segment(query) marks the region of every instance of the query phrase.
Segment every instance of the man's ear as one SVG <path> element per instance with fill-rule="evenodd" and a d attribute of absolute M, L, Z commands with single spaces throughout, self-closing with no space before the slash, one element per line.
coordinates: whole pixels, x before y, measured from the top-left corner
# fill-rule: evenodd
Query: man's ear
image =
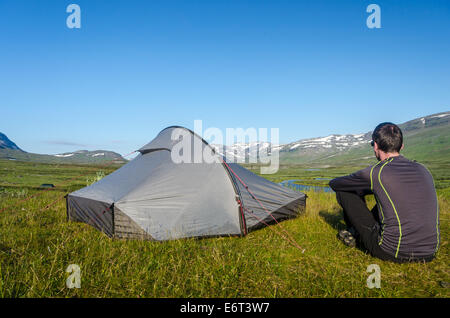
<path fill-rule="evenodd" d="M 403 150 L 404 146 L 404 145 L 403 143 L 400 149 L 401 150 Z"/>

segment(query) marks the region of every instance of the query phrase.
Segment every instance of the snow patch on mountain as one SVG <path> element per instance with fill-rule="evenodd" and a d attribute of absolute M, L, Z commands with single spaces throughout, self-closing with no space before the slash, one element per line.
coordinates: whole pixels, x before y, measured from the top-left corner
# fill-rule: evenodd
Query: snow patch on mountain
<path fill-rule="evenodd" d="M 68 154 L 57 154 L 53 156 L 60 157 L 70 157 L 74 155 L 75 154 L 72 153 Z"/>
<path fill-rule="evenodd" d="M 364 144 L 370 141 L 366 135 L 367 134 L 360 134 L 334 135 L 335 134 L 324 137 L 306 139 L 300 140 L 286 145 L 283 149 L 285 151 L 302 150 L 300 149 L 313 148 L 319 149 L 323 148 L 327 149 L 331 148 L 335 148 L 339 150 L 344 150 L 353 147 L 359 146 Z"/>
<path fill-rule="evenodd" d="M 442 118 L 450 115 L 450 114 L 446 113 L 448 114 L 442 114 L 428 117 L 431 118 Z"/>
<path fill-rule="evenodd" d="M 260 156 L 269 155 L 276 151 L 281 152 L 292 152 L 303 151 L 314 152 L 324 150 L 330 150 L 334 149 L 338 151 L 344 151 L 354 147 L 361 146 L 370 142 L 369 134 L 356 134 L 338 135 L 334 134 L 329 136 L 299 140 L 288 144 L 274 145 L 268 142 L 237 143 L 230 146 L 211 144 L 215 151 L 230 160 L 238 160 L 248 162 L 255 162 Z"/>

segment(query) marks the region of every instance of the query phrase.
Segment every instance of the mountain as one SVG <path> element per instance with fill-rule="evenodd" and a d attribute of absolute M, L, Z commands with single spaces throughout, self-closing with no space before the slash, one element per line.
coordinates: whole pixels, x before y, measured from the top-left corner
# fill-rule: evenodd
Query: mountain
<path fill-rule="evenodd" d="M 247 163 L 257 159 L 258 149 L 269 153 L 273 149 L 279 149 L 280 163 L 291 164 L 325 164 L 336 163 L 369 162 L 374 160 L 373 149 L 369 144 L 372 132 L 370 131 L 365 133 L 340 135 L 334 134 L 323 137 L 304 139 L 281 145 L 273 145 L 268 142 L 238 143 L 228 146 L 213 144 L 211 145 L 216 151 L 230 159 L 243 160 Z M 402 154 L 411 159 L 421 161 L 448 162 L 450 157 L 450 112 L 444 112 L 414 119 L 399 125 L 403 132 L 405 147 Z M 101 150 L 93 151 L 82 150 L 54 155 L 44 155 L 28 153 L 23 151 L 3 134 L 0 133 L 0 159 L 57 163 L 93 163 L 112 162 L 123 163 L 127 161 L 120 155 L 114 152 Z"/>
<path fill-rule="evenodd" d="M 328 136 L 315 138 L 305 139 L 282 145 L 272 145 L 267 142 L 256 142 L 249 144 L 240 143 L 228 146 L 212 145 L 218 152 L 230 159 L 236 158 L 241 159 L 246 158 L 248 163 L 250 158 L 256 158 L 257 149 L 279 149 L 280 163 L 290 163 L 294 164 L 305 163 L 316 163 L 320 164 L 337 163 L 343 163 L 355 161 L 374 161 L 374 155 L 370 143 L 372 131 L 366 133 L 339 135 L 333 134 Z M 405 147 L 402 153 L 409 158 L 421 161 L 447 161 L 450 156 L 450 112 L 444 112 L 414 119 L 399 125 L 403 132 Z"/>
<path fill-rule="evenodd" d="M 257 158 L 258 148 L 260 152 L 262 151 L 270 151 L 271 147 L 272 147 L 271 143 L 267 142 L 254 142 L 250 143 L 236 143 L 231 146 L 227 146 L 218 144 L 211 144 L 212 148 L 218 153 L 224 156 L 230 160 L 235 159 L 238 163 L 241 160 L 249 160 L 249 158 Z"/>
<path fill-rule="evenodd" d="M 339 153 L 347 151 L 352 148 L 368 144 L 371 139 L 371 133 L 357 134 L 337 135 L 335 134 L 324 137 L 306 139 L 302 139 L 288 144 L 274 145 L 268 142 L 236 143 L 230 146 L 226 146 L 215 144 L 211 145 L 216 151 L 231 160 L 234 158 L 242 160 L 245 158 L 257 159 L 258 150 L 268 152 L 278 149 L 281 158 L 285 160 L 291 159 L 296 162 L 305 162 L 320 157 L 331 157 Z"/>
<path fill-rule="evenodd" d="M 22 150 L 13 142 L 4 134 L 0 132 L 0 149 L 7 149 Z"/>
<path fill-rule="evenodd" d="M 7 149 L 0 149 L 0 159 L 5 159 L 23 161 L 47 163 L 70 164 L 99 164 L 112 162 L 120 164 L 128 161 L 119 154 L 114 152 L 102 150 L 91 151 L 83 150 L 67 153 L 52 155 L 28 153 L 19 150 Z"/>
<path fill-rule="evenodd" d="M 78 151 L 65 153 L 53 155 L 53 157 L 56 157 L 60 159 L 64 159 L 67 162 L 90 162 L 88 163 L 107 161 L 107 162 L 114 161 L 118 163 L 123 163 L 127 161 L 119 154 L 115 152 L 103 150 L 87 151 L 89 150 L 80 150 Z"/>
<path fill-rule="evenodd" d="M 400 126 L 406 137 L 404 139 L 405 149 L 401 152 L 409 158 L 421 161 L 439 161 L 445 163 L 449 163 L 450 153 L 450 112 L 444 112 L 409 121 Z"/>
<path fill-rule="evenodd" d="M 283 162 L 295 161 L 296 163 L 305 162 L 312 162 L 318 159 L 330 159 L 341 154 L 345 153 L 354 148 L 360 148 L 368 145 L 371 139 L 371 132 L 366 133 L 339 135 L 334 134 L 324 137 L 305 139 L 301 140 L 285 145 L 280 150 L 280 160 Z"/>
<path fill-rule="evenodd" d="M 98 164 L 106 162 L 124 163 L 127 161 L 119 154 L 114 152 L 102 150 L 91 151 L 83 150 L 67 153 L 52 155 L 39 154 L 29 153 L 22 150 L 4 134 L 0 133 L 0 159 L 25 161 L 49 163 L 60 163 L 83 164 Z"/>

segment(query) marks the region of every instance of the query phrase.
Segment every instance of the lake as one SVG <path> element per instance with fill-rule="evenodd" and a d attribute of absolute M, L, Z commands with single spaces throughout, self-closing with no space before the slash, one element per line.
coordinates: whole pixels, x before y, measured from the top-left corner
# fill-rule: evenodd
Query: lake
<path fill-rule="evenodd" d="M 304 181 L 306 180 L 297 179 L 293 179 L 295 180 L 286 180 L 279 183 L 280 185 L 285 186 L 298 191 L 312 191 L 310 190 L 317 192 L 335 192 L 328 186 L 319 186 L 305 185 L 296 183 L 294 182 Z M 327 178 L 322 178 L 325 179 Z"/>

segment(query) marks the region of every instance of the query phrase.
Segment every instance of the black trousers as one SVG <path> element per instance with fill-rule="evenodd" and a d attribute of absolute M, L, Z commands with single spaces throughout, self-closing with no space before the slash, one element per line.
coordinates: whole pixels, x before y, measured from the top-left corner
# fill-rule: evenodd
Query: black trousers
<path fill-rule="evenodd" d="M 364 197 L 352 192 L 336 192 L 337 201 L 341 206 L 343 210 L 344 218 L 347 227 L 354 227 L 359 234 L 362 243 L 369 253 L 373 256 L 386 261 L 390 261 L 400 263 L 414 261 L 431 261 L 435 256 L 431 256 L 426 258 L 415 259 L 403 258 L 396 258 L 383 250 L 378 244 L 379 240 L 380 223 L 378 217 L 378 212 L 376 204 L 371 212 L 367 207 Z"/>

